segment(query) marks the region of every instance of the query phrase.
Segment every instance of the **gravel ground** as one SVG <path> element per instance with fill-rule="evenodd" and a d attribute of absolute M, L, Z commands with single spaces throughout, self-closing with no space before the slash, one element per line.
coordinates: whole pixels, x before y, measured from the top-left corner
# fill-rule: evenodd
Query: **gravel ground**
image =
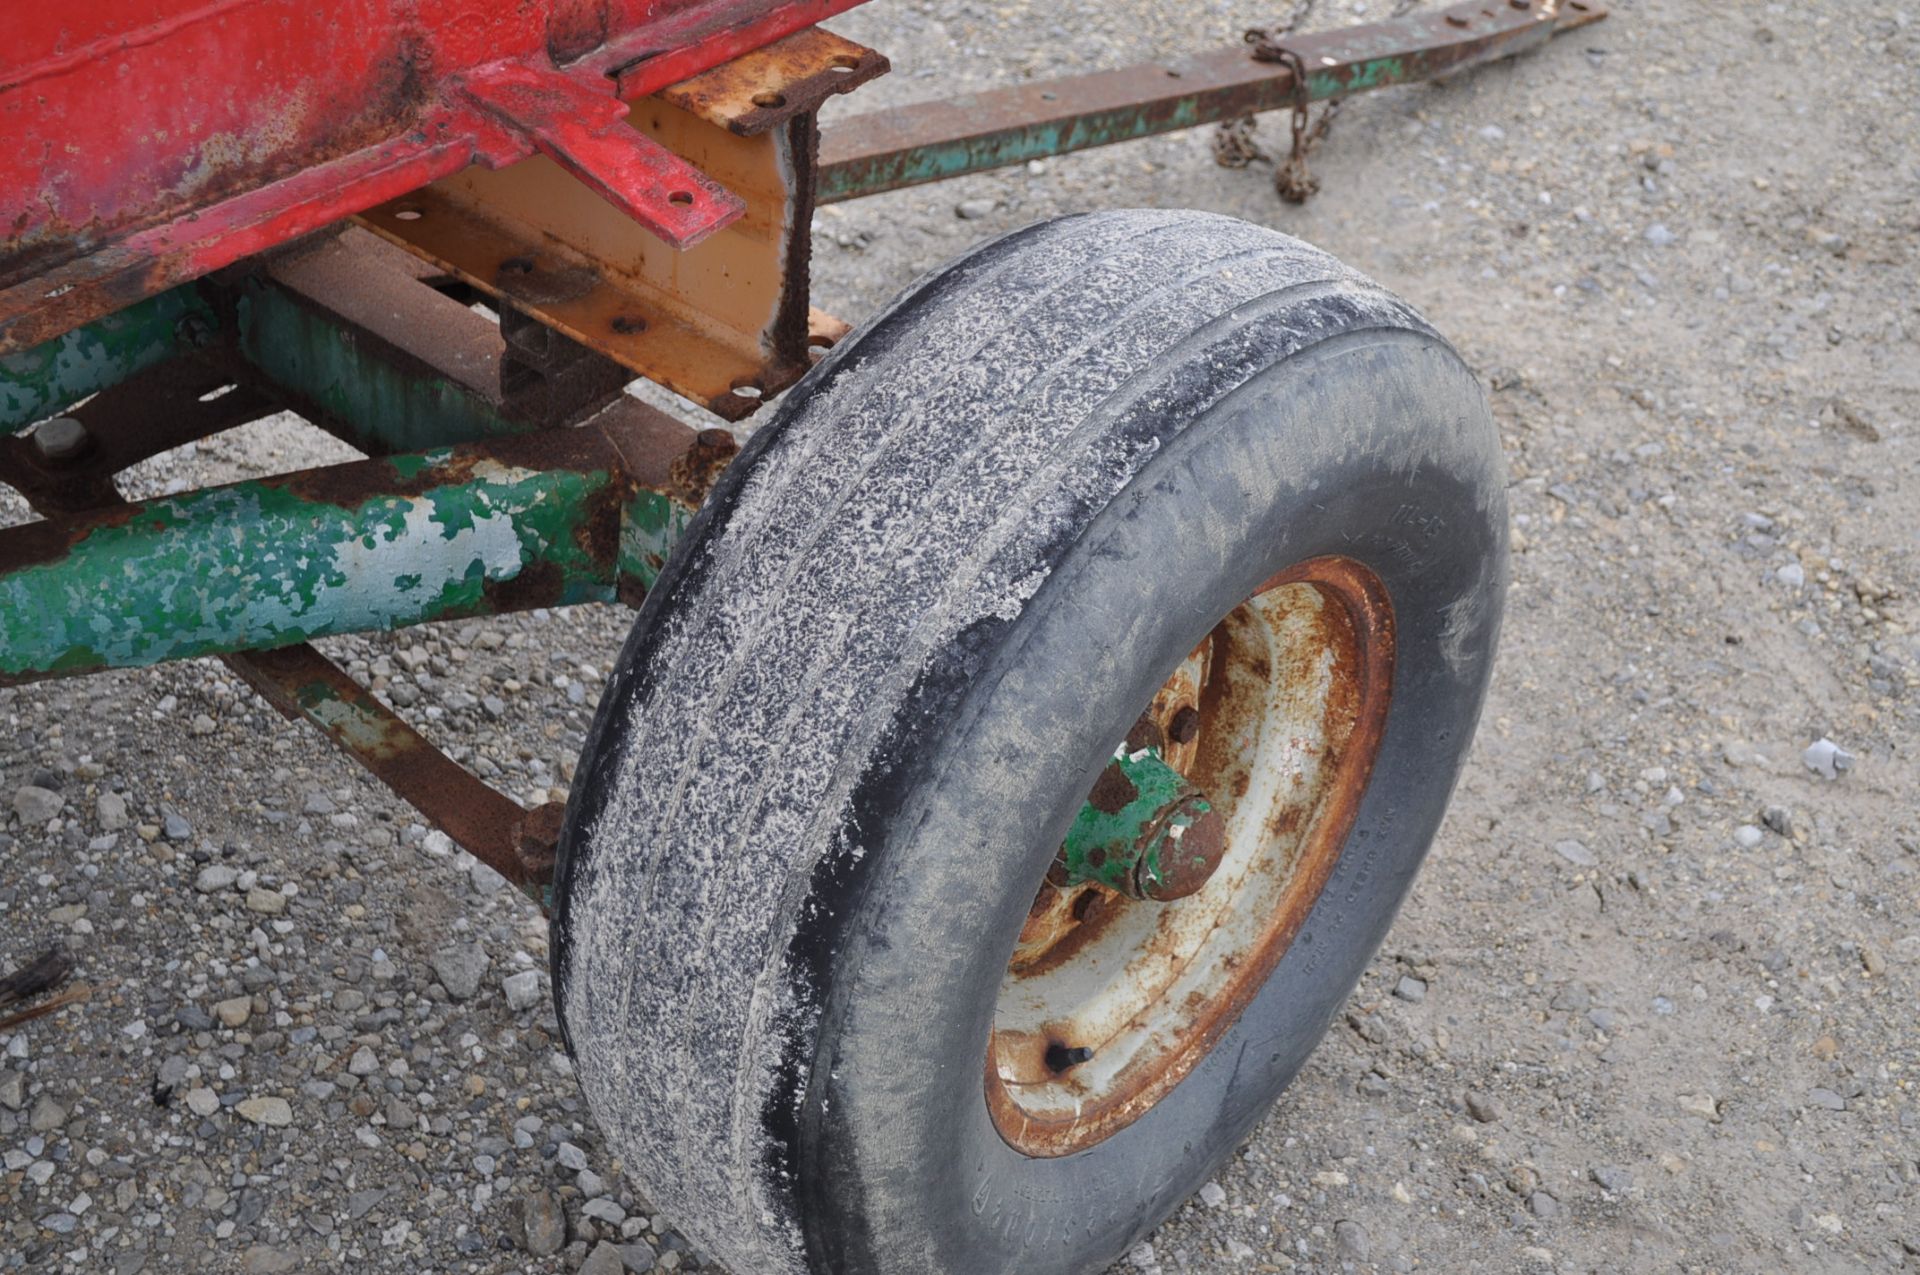
<path fill-rule="evenodd" d="M 1512 463 L 1513 587 L 1501 667 L 1473 758 L 1428 870 L 1344 1018 L 1249 1146 L 1118 1269 L 1129 1271 L 1445 1270 L 1875 1271 L 1920 1268 L 1920 930 L 1920 730 L 1920 485 L 1914 480 L 1920 364 L 1915 237 L 1920 230 L 1920 13 L 1830 0 L 1743 5 L 1622 2 L 1613 19 L 1511 64 L 1350 104 L 1315 166 L 1326 189 L 1304 209 L 1278 204 L 1265 173 L 1218 169 L 1198 131 L 824 210 L 816 239 L 818 301 L 855 318 L 972 240 L 1045 216 L 1093 207 L 1186 204 L 1272 224 L 1332 250 L 1420 305 L 1486 378 Z M 64 941 L 92 999 L 0 1037 L 0 1271 L 638 1271 L 702 1266 L 604 1149 L 556 1044 L 538 913 L 303 730 L 282 722 L 214 662 L 0 692 L 0 969 Z M 625 617 L 608 607 L 328 643 L 454 754 L 523 799 L 563 791 Z M 1216 45 L 1269 15 L 1257 4 L 927 3 L 883 3 L 833 25 L 893 55 L 897 72 L 859 95 L 866 109 L 1018 76 L 1048 75 Z M 140 496 L 338 458 L 336 446 L 277 420 L 150 462 L 128 486 Z M 1315 24 L 1385 13 L 1371 0 Z"/>

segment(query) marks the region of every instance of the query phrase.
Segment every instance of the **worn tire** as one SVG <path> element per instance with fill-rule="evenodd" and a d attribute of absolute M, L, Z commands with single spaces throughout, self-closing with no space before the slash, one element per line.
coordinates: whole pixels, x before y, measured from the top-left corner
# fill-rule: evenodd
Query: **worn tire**
<path fill-rule="evenodd" d="M 556 997 L 586 1097 L 638 1190 L 737 1275 L 1042 1275 L 1093 1270 L 1122 1253 L 1210 1176 L 1293 1077 L 1377 948 L 1438 827 L 1482 705 L 1502 611 L 1506 555 L 1503 468 L 1482 392 L 1459 358 L 1409 307 L 1321 252 L 1267 229 L 1191 211 L 1126 211 L 1063 218 L 996 239 L 917 283 L 835 349 L 788 398 L 724 478 L 640 614 L 599 711 L 563 837 L 554 943 Z M 1288 563 L 1343 554 L 1374 571 L 1392 599 L 1398 657 L 1376 761 L 1328 883 L 1271 974 L 1202 1061 L 1144 1116 L 1088 1150 L 1049 1158 L 1015 1152 L 987 1117 L 981 1077 L 995 994 L 1034 889 L 1116 739 L 1208 627 Z"/>

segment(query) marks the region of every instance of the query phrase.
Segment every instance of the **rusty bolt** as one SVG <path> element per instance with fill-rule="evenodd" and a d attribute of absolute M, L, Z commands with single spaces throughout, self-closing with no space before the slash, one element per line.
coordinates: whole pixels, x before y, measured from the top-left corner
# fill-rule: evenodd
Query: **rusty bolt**
<path fill-rule="evenodd" d="M 1167 730 L 1168 737 L 1173 743 L 1182 745 L 1192 742 L 1199 734 L 1200 716 L 1198 711 L 1191 703 L 1181 706 L 1173 715 L 1169 722 Z"/>
<path fill-rule="evenodd" d="M 73 417 L 50 418 L 35 428 L 32 437 L 37 452 L 44 461 L 55 464 L 70 463 L 82 455 L 88 447 L 90 437 L 83 423 Z"/>
<path fill-rule="evenodd" d="M 202 314 L 191 313 L 181 317 L 175 324 L 175 338 L 181 345 L 191 348 L 203 348 L 211 343 L 216 333 L 214 325 Z"/>

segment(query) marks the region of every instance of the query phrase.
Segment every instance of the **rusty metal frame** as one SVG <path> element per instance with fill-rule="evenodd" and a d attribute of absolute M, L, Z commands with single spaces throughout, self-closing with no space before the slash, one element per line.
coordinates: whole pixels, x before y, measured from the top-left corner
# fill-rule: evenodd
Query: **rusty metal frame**
<path fill-rule="evenodd" d="M 660 90 L 844 10 L 861 0 L 551 0 L 454 6 L 371 0 L 343 12 L 294 0 L 176 0 L 166 5 L 15 6 L 0 55 L 0 167 L 0 353 L 24 348 L 477 163 L 499 168 L 538 152 L 555 157 L 606 198 L 678 245 L 690 244 L 740 214 L 740 202 L 679 155 L 623 130 L 621 102 Z"/>
<path fill-rule="evenodd" d="M 697 245 L 677 250 L 633 222 L 544 156 L 499 169 L 470 168 L 363 213 L 361 223 L 497 301 L 533 318 L 638 375 L 646 376 L 727 419 L 740 419 L 806 372 L 812 346 L 835 339 L 834 329 L 811 321 L 808 294 L 816 139 L 814 112 L 825 97 L 850 90 L 887 70 L 886 58 L 815 27 L 802 31 L 637 102 L 626 119 L 633 130 L 688 160 L 745 200 L 746 214 Z"/>
<path fill-rule="evenodd" d="M 228 325 L 185 353 L 139 371 L 70 411 L 83 443 L 70 453 L 46 456 L 34 434 L 0 438 L 0 479 L 19 490 L 46 520 L 0 531 L 0 558 L 15 564 L 84 537 L 90 527 L 126 525 L 140 514 L 120 496 L 113 475 L 155 454 L 253 420 L 287 405 L 368 453 L 389 456 L 417 444 L 463 443 L 464 465 L 566 466 L 605 474 L 606 499 L 583 511 L 579 546 L 607 559 L 605 596 L 637 604 L 671 544 L 737 446 L 725 431 L 697 432 L 622 394 L 623 373 L 610 391 L 556 393 L 519 360 L 513 341 L 417 259 L 360 231 L 349 230 L 200 286 L 200 309 Z M 544 905 L 561 806 L 522 807 L 451 760 L 308 642 L 223 653 L 221 658 L 282 714 L 309 722 L 458 843 Z M 310 492 L 322 505 L 418 480 L 426 459 L 395 456 L 266 480 L 268 486 Z M 537 579 L 493 593 L 490 608 L 509 610 L 553 601 Z M 422 386 L 447 397 L 445 410 L 424 426 L 408 417 Z M 314 353 L 350 349 L 356 361 L 334 368 Z M 635 515 L 654 520 L 635 535 L 624 530 Z M 569 365 L 567 350 L 549 348 L 549 364 Z M 558 428 L 591 417 L 583 428 Z"/>
<path fill-rule="evenodd" d="M 822 139 L 819 202 L 826 204 L 1075 151 L 1294 106 L 1297 92 L 1288 64 L 1259 60 L 1244 46 L 1173 60 L 995 89 L 855 117 L 827 128 Z M 1419 11 L 1390 21 L 1288 37 L 1284 43 L 1308 70 L 1308 99 L 1330 100 L 1377 88 L 1425 80 L 1531 50 L 1557 35 L 1605 17 L 1598 0 L 1470 0 L 1441 10 Z"/>
<path fill-rule="evenodd" d="M 122 500 L 112 476 L 155 454 L 288 406 L 376 459 L 249 485 L 314 501 L 319 518 L 402 492 L 424 472 L 465 500 L 461 476 L 504 465 L 534 480 L 591 472 L 563 554 L 475 603 L 488 613 L 573 599 L 550 586 L 587 581 L 585 596 L 638 599 L 735 446 L 726 431 L 694 432 L 625 396 L 630 373 L 646 376 L 729 419 L 739 419 L 798 378 L 848 327 L 808 305 L 811 218 L 816 204 L 1296 104 L 1421 79 L 1524 51 L 1605 14 L 1587 0 L 1485 0 L 1385 23 L 1288 40 L 1288 62 L 1256 61 L 1246 50 L 1022 86 L 855 119 L 821 137 L 814 116 L 823 101 L 888 70 L 885 57 L 805 24 L 853 0 L 691 4 L 672 49 L 617 40 L 556 66 L 535 55 L 464 67 L 433 85 L 417 132 L 325 158 L 162 225 L 130 222 L 107 241 L 0 280 L 0 353 L 46 357 L 33 393 L 0 438 L 0 475 L 50 521 L 0 532 L 0 572 L 155 513 Z M 542 900 L 561 809 L 551 803 L 528 810 L 461 768 L 305 641 L 246 651 L 215 641 L 199 654 L 217 654 L 282 713 L 308 721 L 484 862 Z M 80 368 L 46 342 L 135 301 L 109 359 Z M 13 433 L 33 415 L 73 403 L 79 443 L 52 455 L 48 437 Z M 365 228 L 282 246 L 353 211 Z M 473 311 L 476 297 L 495 306 L 498 325 Z M 1330 828 L 1352 817 L 1344 805 L 1326 816 Z"/>

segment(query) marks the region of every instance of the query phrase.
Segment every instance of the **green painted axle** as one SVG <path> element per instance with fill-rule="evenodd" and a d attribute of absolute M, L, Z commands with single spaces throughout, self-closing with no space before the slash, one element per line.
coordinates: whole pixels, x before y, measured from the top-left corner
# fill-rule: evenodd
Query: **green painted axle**
<path fill-rule="evenodd" d="M 0 684 L 291 644 L 323 636 L 635 595 L 650 585 L 692 513 L 692 504 L 638 483 L 624 471 L 623 455 L 645 455 L 646 440 L 591 426 L 344 465 L 180 495 L 77 518 L 31 523 L 0 531 Z"/>
<path fill-rule="evenodd" d="M 1169 901 L 1194 893 L 1205 884 L 1219 864 L 1225 846 L 1224 823 L 1205 795 L 1165 761 L 1157 746 L 1132 750 L 1125 744 L 1115 754 L 1075 819 L 1048 879 L 1062 888 L 1091 881 L 1133 898 Z"/>

